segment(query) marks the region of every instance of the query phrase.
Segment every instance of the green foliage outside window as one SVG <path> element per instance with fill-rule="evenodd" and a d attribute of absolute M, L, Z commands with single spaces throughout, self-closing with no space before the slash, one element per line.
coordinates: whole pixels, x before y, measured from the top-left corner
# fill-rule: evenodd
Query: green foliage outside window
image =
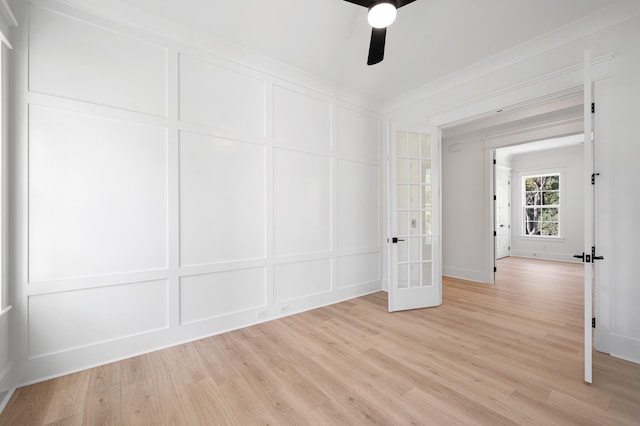
<path fill-rule="evenodd" d="M 524 178 L 525 199 L 524 214 L 524 227 L 525 235 L 538 236 L 559 236 L 559 230 L 560 185 L 560 175 L 545 175 L 543 176 L 532 176 Z"/>

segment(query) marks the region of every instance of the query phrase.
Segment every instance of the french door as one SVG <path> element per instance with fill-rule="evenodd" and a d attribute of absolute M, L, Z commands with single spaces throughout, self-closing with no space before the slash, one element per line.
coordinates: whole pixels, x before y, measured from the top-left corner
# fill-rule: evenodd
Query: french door
<path fill-rule="evenodd" d="M 388 240 L 389 266 L 389 312 L 436 306 L 442 303 L 440 222 L 440 142 L 438 129 L 426 126 L 399 126 L 391 125 L 389 130 L 388 161 L 389 236 Z"/>

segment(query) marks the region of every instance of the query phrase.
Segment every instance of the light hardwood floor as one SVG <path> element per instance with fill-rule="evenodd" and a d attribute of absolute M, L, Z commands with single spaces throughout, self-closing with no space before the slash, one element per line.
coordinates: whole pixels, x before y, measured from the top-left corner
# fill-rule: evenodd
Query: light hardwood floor
<path fill-rule="evenodd" d="M 582 265 L 508 258 L 500 261 L 495 287 L 445 278 L 442 307 L 389 314 L 386 310 L 387 298 L 383 292 L 88 370 L 18 389 L 0 417 L 0 425 L 97 425 L 146 424 L 150 425 L 271 424 L 492 424 L 640 424 L 640 366 L 594 352 L 594 385 L 582 383 Z"/>

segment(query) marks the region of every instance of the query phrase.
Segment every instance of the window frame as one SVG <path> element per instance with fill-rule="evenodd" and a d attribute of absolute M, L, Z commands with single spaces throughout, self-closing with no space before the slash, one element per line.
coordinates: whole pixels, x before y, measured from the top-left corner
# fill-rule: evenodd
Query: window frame
<path fill-rule="evenodd" d="M 520 236 L 523 238 L 530 238 L 535 240 L 544 239 L 563 239 L 563 211 L 562 204 L 565 196 L 564 191 L 564 175 L 563 171 L 558 170 L 556 171 L 531 171 L 526 174 L 521 174 L 521 185 L 520 183 L 521 196 Z M 549 176 L 558 176 L 558 204 L 540 205 L 541 208 L 556 208 L 558 213 L 557 220 L 558 231 L 556 235 L 533 235 L 527 233 L 526 219 L 527 217 L 526 211 L 530 208 L 527 204 L 527 198 L 526 181 L 528 178 L 543 177 Z"/>

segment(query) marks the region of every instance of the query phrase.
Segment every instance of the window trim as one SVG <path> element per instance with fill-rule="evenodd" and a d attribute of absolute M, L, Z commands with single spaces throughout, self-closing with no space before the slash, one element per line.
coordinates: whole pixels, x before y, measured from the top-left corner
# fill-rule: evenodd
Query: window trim
<path fill-rule="evenodd" d="M 566 239 L 564 235 L 564 216 L 563 201 L 566 196 L 564 193 L 564 186 L 565 174 L 563 169 L 557 168 L 552 169 L 539 170 L 530 170 L 525 173 L 521 173 L 521 178 L 520 187 L 521 195 L 520 200 L 521 204 L 520 209 L 520 233 L 519 237 L 522 239 L 528 239 L 537 241 L 545 239 L 556 241 Z M 527 178 L 536 177 L 541 177 L 544 176 L 558 176 L 559 180 L 559 187 L 558 191 L 560 204 L 548 205 L 549 208 L 558 208 L 558 235 L 530 235 L 526 233 L 526 228 L 525 213 L 527 208 L 526 201 L 526 187 L 525 182 Z"/>

